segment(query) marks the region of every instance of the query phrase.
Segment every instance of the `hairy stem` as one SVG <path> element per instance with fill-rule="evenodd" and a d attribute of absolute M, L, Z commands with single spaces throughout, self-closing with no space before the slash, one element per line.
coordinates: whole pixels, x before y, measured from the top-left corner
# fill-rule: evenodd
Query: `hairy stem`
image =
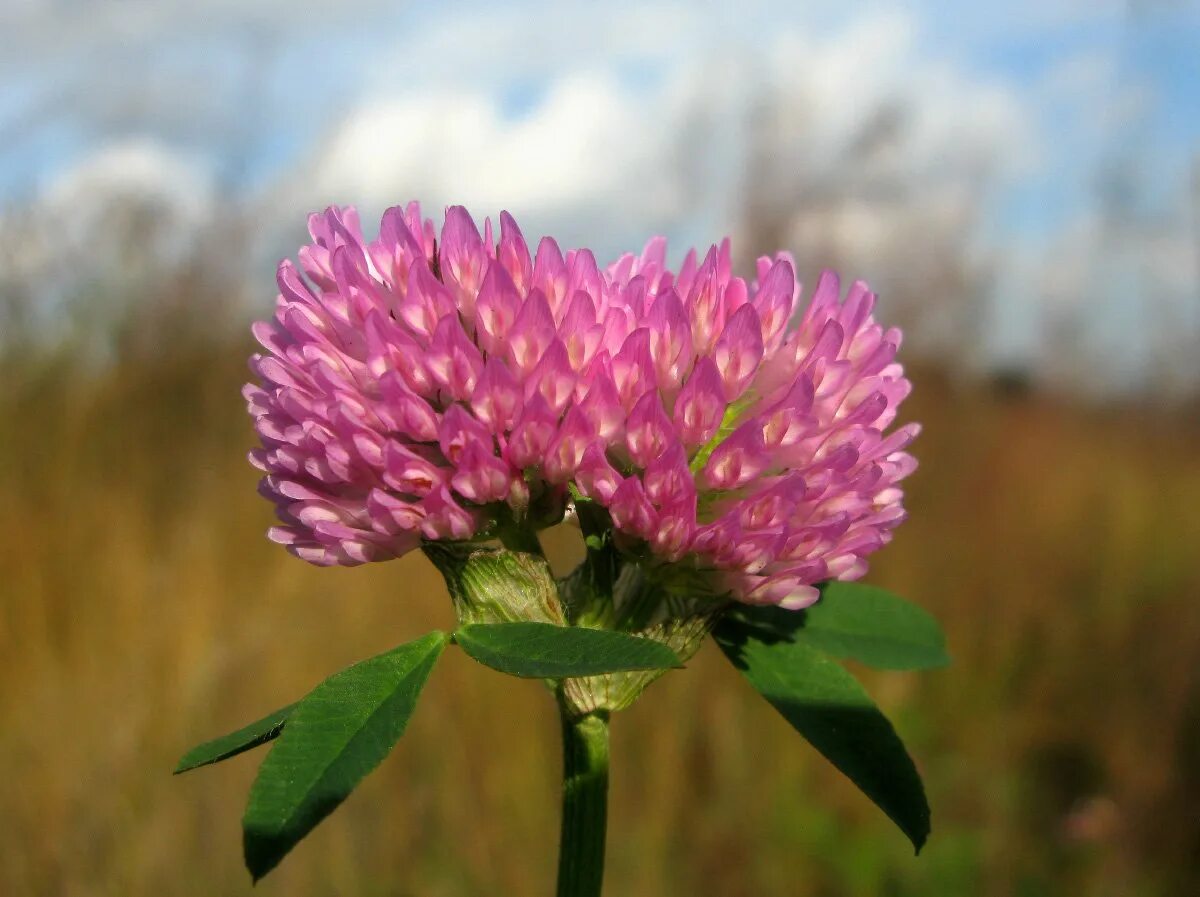
<path fill-rule="evenodd" d="M 609 763 L 608 713 L 601 711 L 573 717 L 565 702 L 560 699 L 564 759 L 562 815 L 557 897 L 599 897 L 602 887 L 607 815 L 608 769 Z"/>

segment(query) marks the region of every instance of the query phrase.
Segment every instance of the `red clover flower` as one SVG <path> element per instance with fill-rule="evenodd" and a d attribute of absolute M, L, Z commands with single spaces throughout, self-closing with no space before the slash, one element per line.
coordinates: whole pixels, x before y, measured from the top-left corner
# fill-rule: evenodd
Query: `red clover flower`
<path fill-rule="evenodd" d="M 508 524 L 548 527 L 584 498 L 608 510 L 619 551 L 668 577 L 683 572 L 713 595 L 795 609 L 811 605 L 823 580 L 855 580 L 905 516 L 899 484 L 917 465 L 905 449 L 919 431 L 914 423 L 887 432 L 911 387 L 895 357 L 902 336 L 872 318 L 876 296 L 859 280 L 843 294 L 837 275 L 825 271 L 802 309 L 793 261 L 786 253 L 758 259 L 754 281 L 733 275 L 728 238 L 701 257 L 691 250 L 676 273 L 668 268 L 663 237 L 601 269 L 588 249 L 567 250 L 545 237 L 532 255 L 513 217 L 501 212 L 498 241 L 488 219 L 481 230 L 462 206 L 448 209 L 440 232 L 415 203 L 385 212 L 377 240 L 365 240 L 354 208 L 332 208 L 309 217 L 310 244 L 278 268 L 277 314 L 253 329 L 266 351 L 251 361 L 261 383 L 244 389 L 262 446 L 250 455 L 282 522 L 269 535 L 299 557 L 318 565 L 351 565 L 394 558 L 431 541 L 487 540 Z"/>

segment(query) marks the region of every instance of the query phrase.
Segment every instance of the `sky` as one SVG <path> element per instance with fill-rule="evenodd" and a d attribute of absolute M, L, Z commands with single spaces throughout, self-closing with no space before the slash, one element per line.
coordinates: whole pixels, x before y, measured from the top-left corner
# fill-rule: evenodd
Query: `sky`
<path fill-rule="evenodd" d="M 356 203 L 367 217 L 415 197 L 431 209 L 461 201 L 481 216 L 509 208 L 529 234 L 549 233 L 610 255 L 664 231 L 676 245 L 707 243 L 746 230 L 749 194 L 787 197 L 782 233 L 797 238 L 817 230 L 882 291 L 919 293 L 920 258 L 951 244 L 990 271 L 983 300 L 984 366 L 1033 365 L 1049 339 L 1083 344 L 1082 356 L 1101 359 L 1109 388 L 1135 387 L 1154 374 L 1156 347 L 1142 323 L 1164 315 L 1199 344 L 1200 4 L 1188 0 L 845 3 L 550 2 L 328 3 L 238 0 L 5 0 L 0 29 L 10 50 L 0 57 L 0 219 L 32 209 L 70 232 L 80 253 L 99 244 L 108 196 L 144 193 L 169 206 L 182 236 L 226 213 L 230 203 L 253 211 L 265 257 L 296 238 L 305 212 L 331 203 Z"/>

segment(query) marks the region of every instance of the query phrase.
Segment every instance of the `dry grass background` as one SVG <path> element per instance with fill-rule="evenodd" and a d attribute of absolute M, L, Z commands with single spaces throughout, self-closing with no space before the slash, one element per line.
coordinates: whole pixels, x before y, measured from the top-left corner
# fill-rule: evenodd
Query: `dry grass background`
<path fill-rule="evenodd" d="M 866 676 L 923 769 L 934 812 L 934 835 L 917 860 L 897 831 L 758 700 L 710 648 L 615 721 L 608 895 L 779 895 L 1182 895 L 1200 892 L 1200 513 L 1200 438 L 1195 415 L 1080 409 L 1042 397 L 1003 396 L 919 370 L 907 415 L 928 425 L 916 448 L 923 466 L 910 483 L 910 521 L 873 567 L 872 580 L 914 598 L 945 621 L 955 664 L 945 672 Z M 317 570 L 292 559 L 262 537 L 270 515 L 243 455 L 252 437 L 238 394 L 250 342 L 215 338 L 184 322 L 159 322 L 166 349 L 120 346 L 111 365 L 71 364 L 71 353 L 8 352 L 0 361 L 0 887 L 4 895 L 207 895 L 251 892 L 240 858 L 239 818 L 258 754 L 174 779 L 169 773 L 182 750 L 294 699 L 330 672 L 452 620 L 442 584 L 422 557 L 352 570 Z M 513 683 L 449 651 L 396 753 L 257 890 L 264 895 L 537 895 L 550 891 L 557 834 L 558 744 L 552 702 L 536 683 Z M 576 550 L 567 532 L 547 540 L 560 558 Z"/>

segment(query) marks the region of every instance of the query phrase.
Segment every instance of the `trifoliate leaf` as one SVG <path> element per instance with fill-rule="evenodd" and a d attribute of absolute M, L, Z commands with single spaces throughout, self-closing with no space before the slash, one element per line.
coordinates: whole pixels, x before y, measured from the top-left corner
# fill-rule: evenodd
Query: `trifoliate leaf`
<path fill-rule="evenodd" d="M 657 642 L 616 631 L 562 626 L 533 622 L 515 622 L 490 624 L 466 624 L 456 631 L 455 640 L 470 657 L 501 672 L 520 677 L 559 679 L 638 670 L 666 669 L 679 666 L 678 657 L 667 647 Z"/>
<path fill-rule="evenodd" d="M 804 611 L 790 611 L 772 606 L 738 608 L 734 613 L 754 626 L 775 631 L 779 635 L 807 644 L 835 657 L 852 659 L 878 669 L 905 670 L 941 667 L 949 663 L 944 634 L 935 618 L 919 607 L 883 589 L 858 583 L 832 581 L 821 586 L 821 599 Z"/>
<path fill-rule="evenodd" d="M 280 737 L 265 760 L 252 787 L 243 822 L 245 861 L 255 881 L 265 875 L 309 832 L 350 794 L 360 781 L 382 761 L 403 734 L 431 669 L 448 641 L 446 633 L 436 632 L 354 665 L 326 680 L 296 705 Z"/>
<path fill-rule="evenodd" d="M 188 751 L 181 759 L 174 772 L 176 774 L 225 760 L 277 738 L 297 704 L 291 704 L 272 713 L 267 716 L 236 731 L 201 744 Z"/>
<path fill-rule="evenodd" d="M 844 668 L 807 643 L 785 637 L 731 614 L 722 620 L 714 632 L 715 640 L 729 659 L 790 724 L 877 804 L 905 833 L 919 852 L 930 831 L 930 814 L 920 777 L 896 732 L 855 679 Z"/>

